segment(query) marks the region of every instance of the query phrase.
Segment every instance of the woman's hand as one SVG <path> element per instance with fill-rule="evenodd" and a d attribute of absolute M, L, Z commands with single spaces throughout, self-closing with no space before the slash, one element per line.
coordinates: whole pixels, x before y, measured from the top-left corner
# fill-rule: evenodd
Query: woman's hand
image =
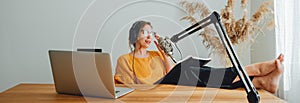
<path fill-rule="evenodd" d="M 156 40 L 154 40 L 154 42 L 159 51 L 162 55 L 167 56 L 162 48 L 161 49 L 157 41 L 160 39 L 160 36 L 156 34 L 154 34 L 154 36 Z"/>

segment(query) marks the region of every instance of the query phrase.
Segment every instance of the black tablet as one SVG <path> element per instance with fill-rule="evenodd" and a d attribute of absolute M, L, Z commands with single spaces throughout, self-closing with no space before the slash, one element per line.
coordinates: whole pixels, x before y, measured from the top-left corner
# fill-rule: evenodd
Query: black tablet
<path fill-rule="evenodd" d="M 78 48 L 77 51 L 81 51 L 90 52 L 100 52 L 101 54 L 102 50 L 103 49 L 96 49 L 82 48 Z"/>

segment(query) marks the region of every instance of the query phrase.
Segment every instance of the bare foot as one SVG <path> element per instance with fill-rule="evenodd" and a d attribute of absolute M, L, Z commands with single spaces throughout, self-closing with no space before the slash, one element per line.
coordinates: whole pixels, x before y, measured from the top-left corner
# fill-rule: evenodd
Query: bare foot
<path fill-rule="evenodd" d="M 284 59 L 283 54 L 281 54 L 274 60 L 263 62 L 257 63 L 246 66 L 245 65 L 245 69 L 249 76 L 253 76 L 257 77 L 261 76 L 265 76 L 276 70 L 278 68 L 276 64 L 277 59 L 280 63 L 281 64 L 282 64 Z M 232 82 L 236 82 L 240 80 L 238 77 Z"/>
<path fill-rule="evenodd" d="M 272 71 L 272 72 L 265 76 L 257 77 L 254 78 L 253 83 L 255 86 L 255 87 L 263 89 L 268 91 L 272 93 L 275 93 L 276 92 L 278 88 L 279 82 L 280 77 L 283 72 L 284 69 L 283 64 L 283 56 L 280 57 L 282 57 L 281 59 L 277 59 L 275 62 L 276 69 Z"/>
<path fill-rule="evenodd" d="M 253 67 L 247 68 L 247 65 L 246 68 L 247 73 L 248 71 L 249 76 L 263 76 L 267 75 L 273 71 L 277 69 L 277 66 L 273 64 L 277 64 L 275 63 L 277 59 L 278 60 L 279 60 L 281 64 L 283 61 L 283 54 L 281 54 L 274 60 L 269 61 L 258 63 L 256 63 L 252 65 L 248 65 L 251 66 L 255 66 Z"/>

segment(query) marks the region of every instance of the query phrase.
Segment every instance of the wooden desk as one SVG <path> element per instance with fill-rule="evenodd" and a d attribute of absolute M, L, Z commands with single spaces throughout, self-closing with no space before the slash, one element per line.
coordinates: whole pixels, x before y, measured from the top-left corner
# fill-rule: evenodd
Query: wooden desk
<path fill-rule="evenodd" d="M 88 97 L 59 94 L 56 93 L 55 88 L 53 84 L 20 84 L 0 94 L 0 103 L 10 103 L 14 102 L 29 103 L 39 102 L 43 103 L 48 102 L 46 103 L 76 102 L 74 103 L 89 102 L 122 102 L 181 102 L 211 102 L 211 101 L 224 103 L 225 102 L 247 102 L 246 94 L 243 88 L 232 90 L 213 88 L 196 87 L 188 86 L 164 85 L 158 85 L 154 87 L 153 85 L 135 85 L 136 90 L 133 92 L 122 97 L 118 99 L 108 99 Z M 286 102 L 263 90 L 259 90 L 261 98 L 261 103 L 268 103 L 273 102 L 279 103 Z"/>

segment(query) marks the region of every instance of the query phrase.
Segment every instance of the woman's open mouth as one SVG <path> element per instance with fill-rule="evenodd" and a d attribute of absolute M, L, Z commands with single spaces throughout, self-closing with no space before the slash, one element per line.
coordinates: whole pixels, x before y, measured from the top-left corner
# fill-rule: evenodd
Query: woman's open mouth
<path fill-rule="evenodd" d="M 145 39 L 145 43 L 150 44 L 151 43 L 151 39 L 149 40 L 150 39 L 146 40 Z"/>

